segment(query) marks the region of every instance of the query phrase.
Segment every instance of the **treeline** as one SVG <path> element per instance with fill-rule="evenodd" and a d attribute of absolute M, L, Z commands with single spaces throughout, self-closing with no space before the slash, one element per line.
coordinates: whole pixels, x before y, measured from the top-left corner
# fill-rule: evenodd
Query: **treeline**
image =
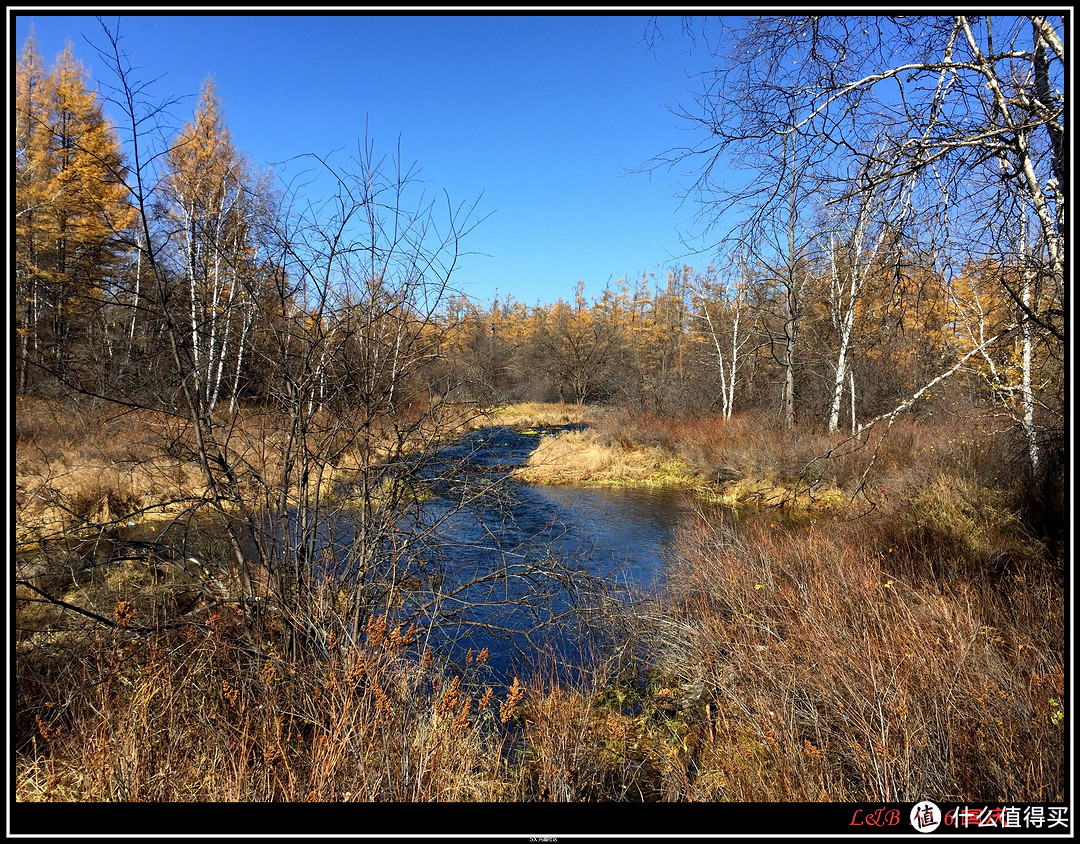
<path fill-rule="evenodd" d="M 850 243 L 801 265 L 798 298 L 793 298 L 762 268 L 738 263 L 723 271 L 712 265 L 700 272 L 690 266 L 609 283 L 599 296 L 588 298 L 580 281 L 571 302 L 529 305 L 507 294 L 484 306 L 461 296 L 447 306 L 444 353 L 468 397 L 481 401 L 553 401 L 612 404 L 660 414 L 752 412 L 770 420 L 794 419 L 809 426 L 851 430 L 894 410 L 966 357 L 963 369 L 920 395 L 919 409 L 931 412 L 946 399 L 969 407 L 1001 401 L 1021 418 L 1025 378 L 1040 383 L 1039 412 L 1044 424 L 1050 417 L 1045 388 L 1062 383 L 1061 361 L 1043 351 L 1025 365 L 1023 335 L 1010 329 L 1019 314 L 999 282 L 1009 271 L 992 261 L 969 265 L 962 276 L 949 282 L 893 238 L 888 248 L 871 257 L 856 255 Z M 1011 338 L 992 351 L 981 344 L 1001 334 Z"/>
<path fill-rule="evenodd" d="M 451 293 L 448 275 L 420 279 L 410 272 L 435 254 L 448 258 L 457 243 L 362 243 L 349 229 L 356 221 L 342 204 L 332 220 L 296 216 L 270 174 L 258 174 L 232 143 L 217 93 L 208 80 L 192 119 L 150 159 L 132 163 L 70 46 L 47 68 L 30 39 L 17 66 L 15 291 L 16 387 L 21 394 L 50 395 L 76 391 L 157 406 L 170 391 L 175 402 L 186 382 L 203 410 L 279 399 L 281 368 L 317 402 L 346 387 L 393 394 L 398 388 L 374 383 L 408 369 L 424 379 L 420 393 L 489 402 L 524 400 L 612 403 L 662 413 L 751 411 L 784 421 L 851 430 L 899 407 L 944 374 L 951 377 L 936 390 L 919 394 L 924 403 L 946 390 L 973 403 L 991 402 L 1010 415 L 1028 442 L 1033 465 L 1048 431 L 1062 427 L 1063 345 L 1027 315 L 1061 312 L 1045 263 L 1032 248 L 956 266 L 921 248 L 898 204 L 869 192 L 831 215 L 819 206 L 812 226 L 788 220 L 791 248 L 770 251 L 767 239 L 744 238 L 704 271 L 685 266 L 611 282 L 591 299 L 580 282 L 571 301 L 529 305 L 506 294 L 485 305 Z M 405 267 L 380 260 L 403 247 Z"/>

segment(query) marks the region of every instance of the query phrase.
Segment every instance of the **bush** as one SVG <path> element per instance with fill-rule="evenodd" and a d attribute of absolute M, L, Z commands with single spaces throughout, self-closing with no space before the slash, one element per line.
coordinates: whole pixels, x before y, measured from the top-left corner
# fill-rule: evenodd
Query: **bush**
<path fill-rule="evenodd" d="M 912 568 L 904 550 L 890 543 L 889 519 L 785 528 L 763 515 L 735 532 L 706 522 L 686 534 L 669 579 L 670 621 L 663 629 L 683 632 L 658 644 L 666 671 L 707 689 L 707 729 L 717 741 L 700 763 L 705 769 L 697 782 L 717 800 L 913 801 L 930 792 L 948 800 L 1028 800 L 1038 802 L 1064 799 L 1064 736 L 1054 705 L 1063 692 L 1063 621 L 1060 598 L 1049 616 L 1045 612 L 1058 587 L 1040 570 L 1029 570 L 1020 582 L 1005 583 L 983 575 L 973 560 L 958 569 L 966 576 L 945 582 L 900 574 Z M 1033 588 L 1042 597 L 1039 607 L 1027 597 Z"/>

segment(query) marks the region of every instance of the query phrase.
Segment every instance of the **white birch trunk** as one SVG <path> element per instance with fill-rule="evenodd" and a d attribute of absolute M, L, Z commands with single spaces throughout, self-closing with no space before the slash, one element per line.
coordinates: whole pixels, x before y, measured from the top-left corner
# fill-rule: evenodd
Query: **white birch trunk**
<path fill-rule="evenodd" d="M 849 387 L 851 407 L 851 431 L 853 436 L 857 433 L 856 420 L 856 398 L 854 378 L 854 373 L 849 370 Z"/>
<path fill-rule="evenodd" d="M 134 342 L 136 323 L 140 294 L 142 255 L 142 233 L 140 230 L 137 236 L 136 251 L 136 274 L 134 295 L 132 305 L 132 312 L 131 323 L 129 331 L 129 351 Z"/>
<path fill-rule="evenodd" d="M 1034 399 L 1031 378 L 1032 350 L 1032 335 L 1030 319 L 1025 318 L 1021 323 L 1022 339 L 1022 380 L 1021 384 L 1022 426 L 1027 438 L 1028 451 L 1033 474 L 1038 472 L 1040 465 L 1040 452 L 1034 420 Z M 1024 274 L 1025 278 L 1022 293 L 1025 306 L 1030 309 L 1031 299 L 1030 272 L 1025 268 Z"/>
<path fill-rule="evenodd" d="M 737 381 L 737 373 L 741 349 L 745 341 L 741 340 L 739 332 L 746 291 L 745 285 L 740 283 L 736 287 L 736 294 L 730 305 L 732 313 L 732 329 L 730 347 L 730 358 L 726 360 L 721 337 L 709 308 L 707 295 L 700 291 L 693 291 L 699 298 L 711 339 L 716 352 L 719 371 L 722 397 L 722 415 L 724 419 L 730 419 L 732 414 Z"/>
<path fill-rule="evenodd" d="M 724 353 L 721 346 L 720 340 L 708 308 L 708 304 L 703 299 L 703 308 L 717 355 L 721 386 L 723 415 L 725 419 L 729 418 L 732 396 L 729 390 L 733 391 L 734 383 L 733 378 L 729 389 L 728 380 L 729 376 L 725 367 Z"/>
<path fill-rule="evenodd" d="M 733 411 L 733 407 L 736 383 L 736 376 L 738 360 L 738 355 L 740 350 L 739 337 L 739 327 L 744 293 L 744 289 L 740 287 L 736 295 L 735 306 L 733 317 L 731 362 L 728 388 L 726 392 L 726 401 L 723 415 L 726 420 L 730 419 Z"/>
<path fill-rule="evenodd" d="M 190 316 L 191 324 L 190 328 L 194 368 L 197 378 L 200 370 L 200 345 L 198 311 L 198 296 L 196 272 L 196 249 L 194 208 L 186 209 L 188 217 L 185 227 L 187 234 L 187 265 L 186 269 L 189 283 L 190 305 Z"/>
<path fill-rule="evenodd" d="M 230 415 L 235 414 L 239 391 L 239 383 L 243 365 L 243 361 L 246 339 L 254 320 L 255 310 L 253 306 L 247 309 L 243 328 L 239 340 L 236 368 L 234 375 L 233 386 L 230 398 L 230 405 L 229 409 Z"/>
<path fill-rule="evenodd" d="M 1034 422 L 1034 398 L 1031 377 L 1033 343 L 1031 321 L 1027 314 L 1032 312 L 1032 274 L 1028 261 L 1028 253 L 1027 220 L 1025 216 L 1021 230 L 1023 240 L 1021 245 L 1022 277 L 1021 298 L 1024 312 L 1021 318 L 1022 352 L 1022 370 L 1020 390 L 1022 412 L 1021 425 L 1026 437 L 1029 457 L 1033 474 L 1037 474 L 1040 466 L 1040 453 L 1036 428 Z"/>
<path fill-rule="evenodd" d="M 847 377 L 849 353 L 857 305 L 864 289 L 868 271 L 879 253 L 886 231 L 882 228 L 869 251 L 863 252 L 873 199 L 868 196 L 860 209 L 854 233 L 850 268 L 846 282 L 842 282 L 839 275 L 835 235 L 832 240 L 831 262 L 834 321 L 838 334 L 839 345 L 836 364 L 833 397 L 828 428 L 831 433 L 838 430 L 844 383 Z"/>

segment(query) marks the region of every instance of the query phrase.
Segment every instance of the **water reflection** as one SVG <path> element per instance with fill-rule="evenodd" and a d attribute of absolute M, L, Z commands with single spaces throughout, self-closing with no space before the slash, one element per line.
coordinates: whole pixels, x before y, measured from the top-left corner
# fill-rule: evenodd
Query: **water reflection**
<path fill-rule="evenodd" d="M 439 592 L 419 622 L 441 619 L 430 640 L 459 662 L 468 649 L 490 648 L 493 672 L 503 677 L 514 670 L 514 662 L 546 648 L 568 663 L 578 662 L 591 634 L 583 624 L 596 617 L 578 611 L 596 607 L 602 593 L 624 597 L 651 587 L 661 572 L 664 556 L 680 518 L 691 508 L 682 493 L 665 490 L 615 489 L 587 487 L 531 487 L 510 480 L 509 471 L 525 461 L 538 442 L 540 433 L 522 433 L 506 427 L 480 430 L 445 450 L 427 471 L 436 494 L 414 517 L 412 529 L 424 536 L 423 566 L 441 571 Z"/>
<path fill-rule="evenodd" d="M 661 489 L 619 489 L 588 487 L 563 486 L 526 488 L 523 495 L 537 508 L 549 511 L 566 526 L 566 533 L 557 541 L 557 547 L 566 547 L 573 553 L 585 553 L 606 576 L 635 588 L 651 588 L 660 574 L 664 557 L 679 521 L 689 514 L 691 506 L 684 492 Z"/>

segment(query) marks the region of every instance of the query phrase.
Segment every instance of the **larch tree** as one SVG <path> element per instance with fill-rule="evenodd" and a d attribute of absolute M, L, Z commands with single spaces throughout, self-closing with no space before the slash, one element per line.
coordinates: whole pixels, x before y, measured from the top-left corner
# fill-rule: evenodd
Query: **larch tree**
<path fill-rule="evenodd" d="M 16 328 L 19 339 L 18 386 L 27 391 L 30 367 L 37 367 L 64 381 L 95 376 L 79 370 L 103 366 L 90 346 L 92 331 L 106 293 L 114 286 L 130 237 L 135 214 L 128 200 L 124 159 L 114 127 L 107 121 L 96 93 L 88 88 L 86 72 L 67 45 L 47 74 L 32 38 L 25 46 L 16 70 Z"/>
<path fill-rule="evenodd" d="M 32 34 L 26 41 L 16 67 L 15 82 L 16 105 L 15 122 L 15 312 L 18 356 L 17 361 L 17 387 L 21 393 L 27 390 L 31 356 L 39 357 L 41 339 L 38 327 L 42 296 L 40 286 L 46 276 L 39 264 L 46 237 L 45 226 L 49 202 L 48 189 L 51 165 L 48 109 L 45 88 L 47 71 Z"/>
<path fill-rule="evenodd" d="M 187 349 L 206 410 L 213 411 L 224 385 L 229 386 L 242 361 L 241 349 L 251 326 L 253 309 L 244 285 L 251 277 L 253 251 L 249 238 L 254 200 L 253 181 L 246 162 L 233 145 L 213 83 L 207 79 L 194 117 L 184 128 L 167 155 L 169 171 L 165 181 L 172 229 L 174 259 L 187 287 L 189 335 Z"/>

